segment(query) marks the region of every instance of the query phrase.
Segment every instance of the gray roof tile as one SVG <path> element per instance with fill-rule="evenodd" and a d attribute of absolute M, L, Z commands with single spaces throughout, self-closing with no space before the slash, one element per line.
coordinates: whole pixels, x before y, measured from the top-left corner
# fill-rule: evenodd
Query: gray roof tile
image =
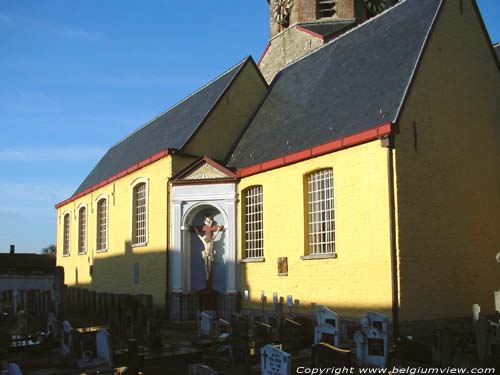
<path fill-rule="evenodd" d="M 304 149 L 376 126 L 396 119 L 427 36 L 442 0 L 405 0 L 382 14 L 349 31 L 307 56 L 280 71 L 271 85 L 269 94 L 238 143 L 228 164 L 233 167 L 242 168 Z"/>
<path fill-rule="evenodd" d="M 140 128 L 109 149 L 79 187 L 74 194 L 77 194 L 97 184 L 139 162 L 165 149 L 181 149 L 190 137 L 203 122 L 205 118 L 220 97 L 226 90 L 231 82 L 249 59 L 247 58 L 212 81 Z"/>

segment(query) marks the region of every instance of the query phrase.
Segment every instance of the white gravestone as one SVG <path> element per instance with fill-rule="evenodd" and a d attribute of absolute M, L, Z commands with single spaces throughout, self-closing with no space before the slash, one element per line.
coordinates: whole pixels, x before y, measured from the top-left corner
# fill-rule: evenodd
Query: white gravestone
<path fill-rule="evenodd" d="M 273 346 L 268 344 L 261 348 L 261 375 L 291 375 L 292 372 L 291 355 Z"/>
<path fill-rule="evenodd" d="M 500 290 L 496 291 L 495 291 L 494 295 L 495 299 L 495 309 L 499 314 L 500 312 Z"/>
<path fill-rule="evenodd" d="M 473 304 L 472 307 L 473 324 L 474 323 L 476 323 L 479 319 L 480 314 L 481 310 L 481 308 L 479 304 Z"/>
<path fill-rule="evenodd" d="M 96 343 L 97 357 L 105 361 L 111 366 L 113 365 L 113 352 L 111 342 L 111 334 L 106 330 L 99 330 L 96 335 Z"/>
<path fill-rule="evenodd" d="M 358 362 L 360 366 L 374 366 L 383 368 L 387 366 L 388 351 L 389 347 L 388 342 L 388 320 L 386 316 L 378 313 L 370 312 L 360 320 L 361 324 L 360 330 L 355 333 L 356 351 Z"/>
<path fill-rule="evenodd" d="M 201 312 L 198 319 L 199 323 L 199 334 L 207 336 L 211 336 L 212 332 L 212 323 L 213 319 L 212 315 L 205 312 Z"/>
<path fill-rule="evenodd" d="M 63 325 L 62 335 L 61 346 L 62 352 L 65 354 L 69 354 L 71 351 L 72 343 L 72 339 L 73 329 L 70 323 L 66 320 L 65 320 L 62 325 Z"/>
<path fill-rule="evenodd" d="M 339 321 L 338 314 L 329 309 L 324 306 L 319 305 L 316 310 L 316 322 L 317 324 L 315 328 L 314 344 L 318 344 L 320 342 L 325 342 L 332 345 L 339 347 Z"/>

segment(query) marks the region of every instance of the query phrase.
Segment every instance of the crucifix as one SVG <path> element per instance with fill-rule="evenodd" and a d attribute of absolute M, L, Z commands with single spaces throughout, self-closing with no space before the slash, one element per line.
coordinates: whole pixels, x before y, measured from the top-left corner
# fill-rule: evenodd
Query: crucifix
<path fill-rule="evenodd" d="M 204 261 L 206 278 L 207 284 L 207 288 L 211 288 L 212 274 L 212 263 L 215 259 L 214 244 L 214 240 L 217 236 L 220 231 L 224 229 L 224 227 L 219 225 L 215 226 L 212 226 L 213 220 L 210 215 L 206 215 L 204 219 L 204 226 L 200 227 L 195 226 L 191 227 L 193 228 L 204 247 L 204 249 L 201 253 L 202 257 Z M 204 233 L 203 235 L 200 233 L 200 229 Z M 215 231 L 215 233 L 212 238 L 212 232 Z"/>

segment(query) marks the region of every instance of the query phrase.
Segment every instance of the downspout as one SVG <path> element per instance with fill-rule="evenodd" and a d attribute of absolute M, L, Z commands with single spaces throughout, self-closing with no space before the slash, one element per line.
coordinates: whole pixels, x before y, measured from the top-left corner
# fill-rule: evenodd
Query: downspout
<path fill-rule="evenodd" d="M 170 207 L 170 182 L 171 178 L 168 176 L 166 183 L 166 265 L 165 263 L 166 269 L 166 280 L 165 303 L 165 309 L 166 319 L 170 321 L 170 316 L 171 298 L 172 298 L 170 290 L 170 272 L 169 268 L 170 260 L 170 249 L 169 245 L 170 239 L 170 214 L 171 216 Z"/>
<path fill-rule="evenodd" d="M 396 244 L 397 243 L 396 234 L 396 219 L 395 196 L 394 185 L 395 187 L 394 172 L 394 162 L 393 158 L 394 142 L 394 135 L 392 134 L 381 139 L 382 144 L 387 150 L 387 164 L 388 186 L 389 209 L 390 241 L 391 263 L 392 304 L 392 338 L 393 344 L 396 344 L 399 337 L 399 298 L 398 275 L 398 260 Z"/>

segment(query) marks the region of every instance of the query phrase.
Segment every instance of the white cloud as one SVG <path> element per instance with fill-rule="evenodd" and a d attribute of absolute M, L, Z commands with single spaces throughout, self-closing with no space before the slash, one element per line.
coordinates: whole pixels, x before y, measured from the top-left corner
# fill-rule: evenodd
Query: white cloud
<path fill-rule="evenodd" d="M 0 149 L 0 161 L 7 162 L 37 162 L 60 161 L 79 161 L 94 160 L 98 159 L 104 155 L 106 149 L 102 147 L 89 147 L 71 146 L 69 147 L 22 147 L 6 149 Z"/>

